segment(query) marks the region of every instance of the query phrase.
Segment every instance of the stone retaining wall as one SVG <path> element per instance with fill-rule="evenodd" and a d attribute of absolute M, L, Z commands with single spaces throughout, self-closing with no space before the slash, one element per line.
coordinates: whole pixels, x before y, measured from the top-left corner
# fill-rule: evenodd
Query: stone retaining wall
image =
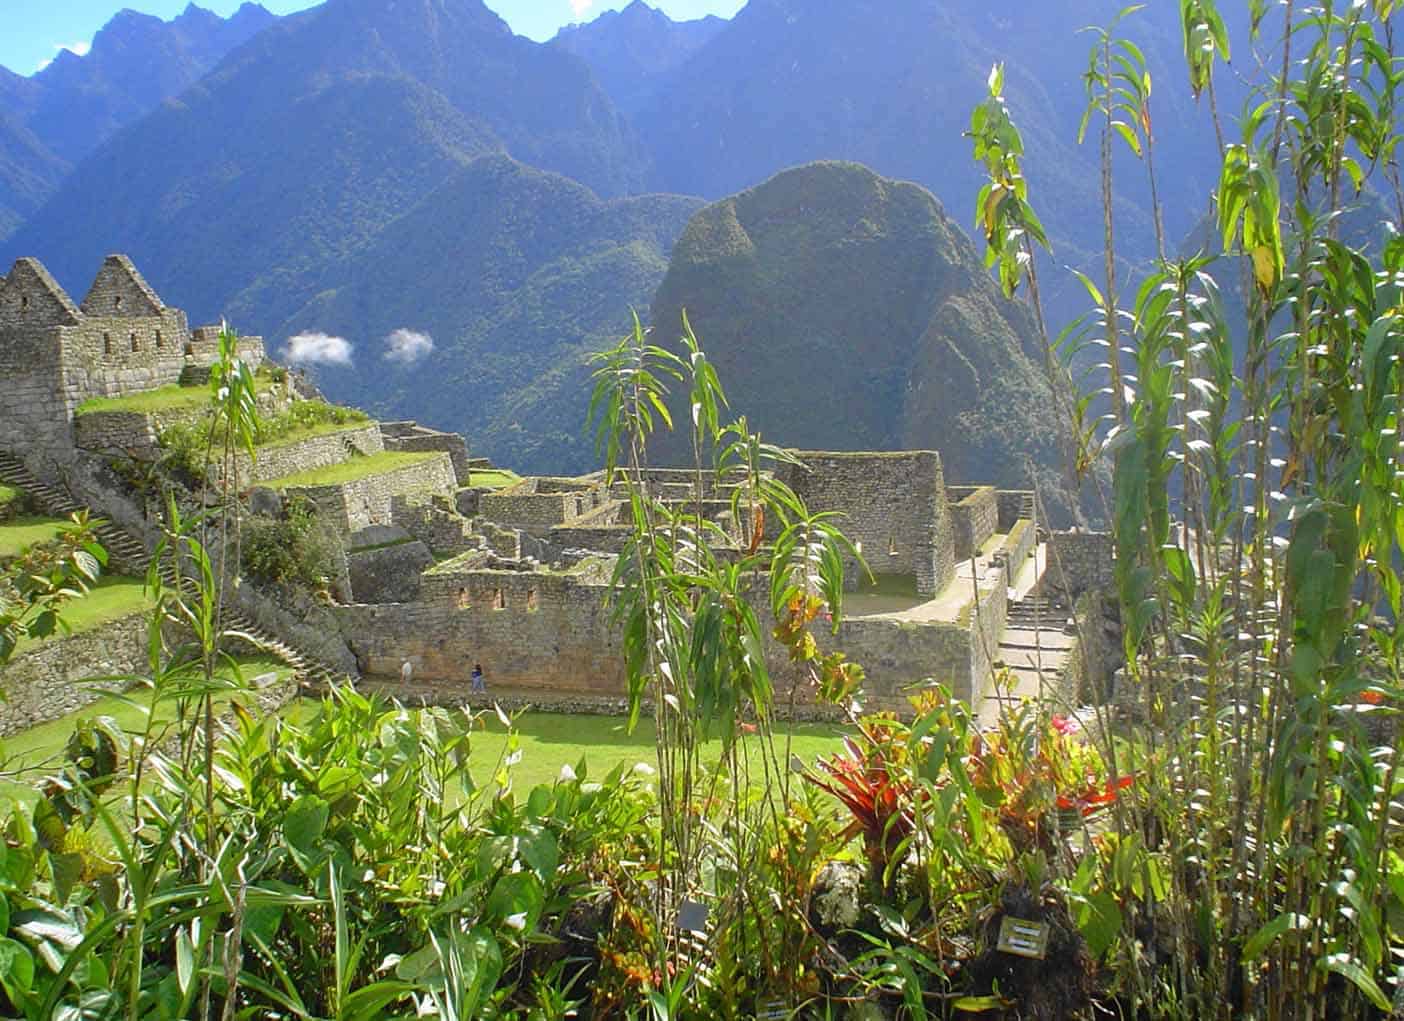
<path fill-rule="evenodd" d="M 348 482 L 331 485 L 287 487 L 286 494 L 302 496 L 314 502 L 337 530 L 348 535 L 367 527 L 393 523 L 392 500 L 396 496 L 419 492 L 430 493 L 452 493 L 456 485 L 451 460 L 447 454 L 440 454 L 422 462 L 381 472 Z"/>
<path fill-rule="evenodd" d="M 471 462 L 466 441 L 462 435 L 430 429 L 412 421 L 381 423 L 381 428 L 385 449 L 409 452 L 443 452 L 450 455 L 458 487 L 470 485 Z"/>
<path fill-rule="evenodd" d="M 263 483 L 284 477 L 343 463 L 351 456 L 347 448 L 348 444 L 360 454 L 368 456 L 384 451 L 380 430 L 374 422 L 324 434 L 287 442 L 269 444 L 256 448 L 256 458 L 251 462 L 246 454 L 238 454 L 239 474 L 242 485 Z"/>
<path fill-rule="evenodd" d="M 147 622 L 144 614 L 134 614 L 112 622 L 98 629 L 48 641 L 12 659 L 0 672 L 0 689 L 6 698 L 0 709 L 0 736 L 7 736 L 72 713 L 97 700 L 102 690 L 120 690 L 121 682 L 83 683 L 90 678 L 103 678 L 145 671 L 147 662 Z"/>

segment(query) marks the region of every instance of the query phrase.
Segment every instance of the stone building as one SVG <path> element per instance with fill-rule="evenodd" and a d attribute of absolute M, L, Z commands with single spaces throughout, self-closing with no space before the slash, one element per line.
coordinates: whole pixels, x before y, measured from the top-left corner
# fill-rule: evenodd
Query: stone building
<path fill-rule="evenodd" d="M 184 311 L 166 306 L 125 255 L 111 255 L 104 261 L 81 304 L 76 304 L 36 258 L 20 258 L 0 281 L 0 428 L 0 448 L 20 457 L 40 476 L 53 479 L 74 450 L 73 421 L 77 406 L 89 398 L 118 396 L 176 383 L 186 371 L 207 368 L 217 357 L 219 327 L 204 327 L 191 331 Z M 242 338 L 240 355 L 256 366 L 265 356 L 260 338 Z"/>

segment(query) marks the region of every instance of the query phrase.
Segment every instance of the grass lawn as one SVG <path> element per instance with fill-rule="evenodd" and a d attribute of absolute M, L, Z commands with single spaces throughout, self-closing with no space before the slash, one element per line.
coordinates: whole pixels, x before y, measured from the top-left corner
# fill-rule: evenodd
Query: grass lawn
<path fill-rule="evenodd" d="M 626 733 L 624 718 L 537 713 L 525 713 L 515 721 L 521 759 L 511 771 L 513 788 L 520 792 L 559 780 L 564 765 L 576 769 L 584 758 L 589 776 L 599 779 L 620 763 L 630 767 L 642 762 L 647 770 L 655 768 L 654 732 L 651 720 L 643 720 L 633 734 Z M 4 740 L 4 750 L 12 760 L 29 766 L 43 761 L 61 751 L 77 720 L 109 715 L 124 729 L 133 730 L 143 722 L 140 711 L 114 698 L 107 697 L 74 715 L 39 726 Z M 479 786 L 493 786 L 495 773 L 508 753 L 508 734 L 494 712 L 481 714 L 470 752 L 470 772 Z M 793 727 L 791 752 L 809 765 L 819 756 L 839 751 L 846 728 L 825 724 L 798 724 Z M 285 710 L 285 716 L 295 723 L 307 720 L 318 710 L 320 702 L 300 699 Z M 282 664 L 266 659 L 244 659 L 242 670 L 245 681 L 270 669 L 287 670 Z M 11 796 L 28 803 L 35 797 L 28 785 L 0 781 L 0 797 Z M 713 763 L 720 757 L 720 742 L 714 740 L 704 747 L 704 760 Z M 776 753 L 783 758 L 786 753 L 781 734 Z M 760 770 L 759 755 L 753 755 L 753 769 Z"/>
<path fill-rule="evenodd" d="M 421 463 L 444 456 L 437 452 L 403 452 L 387 451 L 365 457 L 356 457 L 340 464 L 304 472 L 267 481 L 263 485 L 278 489 L 320 486 L 341 484 Z"/>
<path fill-rule="evenodd" d="M 171 411 L 202 410 L 208 408 L 211 398 L 209 387 L 205 384 L 186 386 L 178 384 L 170 384 L 155 389 L 120 397 L 107 397 L 91 398 L 80 404 L 76 411 L 76 415 L 101 412 L 132 412 L 146 414 Z M 271 384 L 271 379 L 259 373 L 255 379 L 255 390 L 259 393 L 265 392 Z"/>
<path fill-rule="evenodd" d="M 602 778 L 619 763 L 631 766 L 642 762 L 649 770 L 656 767 L 653 721 L 643 718 L 632 735 L 626 732 L 626 719 L 614 717 L 527 712 L 516 718 L 515 724 L 521 758 L 512 771 L 512 784 L 517 791 L 529 791 L 532 787 L 557 781 L 564 765 L 575 769 L 583 758 L 587 763 L 589 777 Z M 490 785 L 508 746 L 508 733 L 494 712 L 480 713 L 479 726 L 470 748 L 470 772 L 479 786 Z M 847 728 L 830 724 L 794 724 L 790 752 L 809 764 L 818 756 L 840 751 Z M 289 707 L 290 718 L 298 722 L 314 714 L 319 703 L 303 700 Z M 715 740 L 704 746 L 704 760 L 714 764 L 720 756 L 721 744 Z M 759 771 L 759 741 L 748 737 L 754 748 L 753 767 Z M 777 733 L 777 755 L 785 757 L 783 733 Z"/>
<path fill-rule="evenodd" d="M 490 488 L 497 489 L 509 487 L 521 481 L 521 477 L 509 470 L 494 470 L 470 472 L 469 483 L 469 488 Z"/>
<path fill-rule="evenodd" d="M 22 639 L 17 645 L 14 655 L 21 655 L 43 642 L 60 640 L 68 634 L 77 634 L 96 629 L 112 621 L 147 609 L 149 605 L 144 590 L 144 580 L 118 576 L 108 576 L 100 579 L 98 583 L 88 594 L 65 605 L 60 615 L 70 630 L 66 632 L 61 629 L 47 639 Z"/>
<path fill-rule="evenodd" d="M 78 722 L 104 716 L 112 718 L 122 730 L 133 733 L 144 726 L 144 715 L 139 708 L 115 696 L 104 695 L 92 704 L 69 715 L 0 740 L 6 771 L 39 768 L 60 753 Z M 266 673 L 276 672 L 282 680 L 291 673 L 291 668 L 280 661 L 266 656 L 237 657 L 240 674 L 245 684 Z M 32 803 L 35 797 L 33 787 L 26 783 L 0 780 L 0 799 L 11 797 L 25 804 Z M 173 718 L 173 706 L 164 706 L 158 716 L 159 721 L 166 722 Z M 218 704 L 227 704 L 233 696 L 225 696 L 216 700 Z M 223 671 L 221 675 L 232 678 L 232 671 Z"/>
<path fill-rule="evenodd" d="M 38 543 L 51 541 L 59 537 L 70 523 L 65 519 L 44 517 L 27 516 L 17 518 L 0 525 L 0 558 L 16 557 L 26 549 Z"/>
<path fill-rule="evenodd" d="M 326 422 L 301 427 L 281 435 L 264 443 L 260 443 L 255 449 L 275 448 L 285 446 L 315 437 L 365 428 L 366 422 L 339 423 L 333 422 Z"/>

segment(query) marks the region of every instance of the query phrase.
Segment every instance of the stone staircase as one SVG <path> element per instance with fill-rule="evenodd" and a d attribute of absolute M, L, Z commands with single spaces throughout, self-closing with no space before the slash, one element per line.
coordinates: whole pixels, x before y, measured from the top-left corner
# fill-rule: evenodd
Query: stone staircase
<path fill-rule="evenodd" d="M 226 607 L 224 615 L 225 628 L 261 650 L 281 659 L 293 668 L 295 679 L 301 689 L 323 690 L 341 675 L 330 666 L 274 636 L 238 610 Z M 68 495 L 38 480 L 18 459 L 7 453 L 0 451 L 0 480 L 24 490 L 48 513 L 57 517 L 65 517 L 84 509 Z M 144 577 L 152 557 L 143 544 L 127 531 L 112 523 L 104 523 L 93 531 L 109 555 L 109 563 L 121 572 Z M 167 585 L 175 584 L 173 568 L 163 564 L 162 575 Z M 187 579 L 180 579 L 181 588 L 187 588 L 190 583 Z"/>
<path fill-rule="evenodd" d="M 1026 491 L 1021 495 L 1019 517 L 1025 520 L 1034 521 L 1036 512 L 1035 501 L 1035 494 L 1030 491 Z"/>
<path fill-rule="evenodd" d="M 1021 600 L 1011 601 L 1008 605 L 1006 624 L 995 653 L 997 660 L 1012 676 L 1014 687 L 1009 694 L 1015 701 L 1025 697 L 1034 698 L 1058 690 L 1075 639 L 1071 634 L 1071 621 L 1068 609 L 1056 601 L 1031 595 Z M 1000 703 L 991 691 L 976 708 L 982 726 L 993 726 L 999 717 Z"/>

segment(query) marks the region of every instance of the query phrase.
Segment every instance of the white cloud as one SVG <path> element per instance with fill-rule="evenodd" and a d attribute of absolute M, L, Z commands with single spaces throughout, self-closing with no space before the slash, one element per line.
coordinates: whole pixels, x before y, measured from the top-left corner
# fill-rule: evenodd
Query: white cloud
<path fill-rule="evenodd" d="M 594 0 L 569 0 L 571 8 L 576 19 L 579 20 L 593 6 Z"/>
<path fill-rule="evenodd" d="M 405 328 L 394 330 L 385 339 L 384 360 L 407 365 L 415 364 L 434 350 L 434 343 L 430 335 Z"/>
<path fill-rule="evenodd" d="M 306 332 L 291 337 L 288 342 L 285 357 L 288 362 L 294 364 L 323 364 L 349 366 L 352 362 L 352 344 L 343 338 L 318 332 Z"/>

